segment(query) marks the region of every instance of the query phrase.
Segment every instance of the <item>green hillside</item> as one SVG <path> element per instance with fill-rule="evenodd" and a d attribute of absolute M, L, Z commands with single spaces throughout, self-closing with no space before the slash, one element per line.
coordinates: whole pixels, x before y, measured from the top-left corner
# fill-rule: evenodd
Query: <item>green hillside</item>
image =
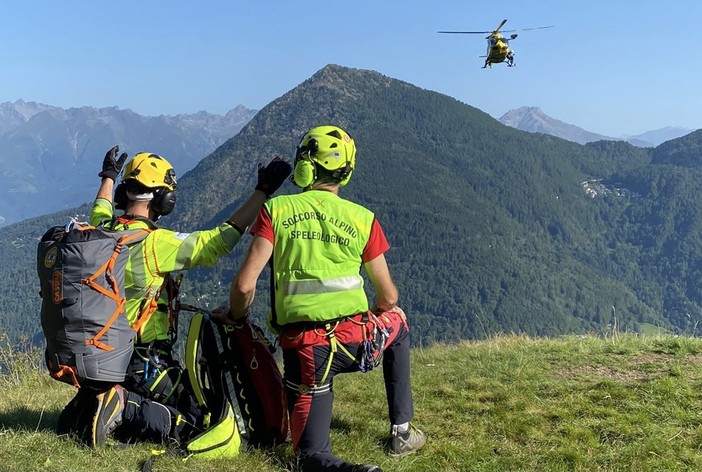
<path fill-rule="evenodd" d="M 568 333 L 601 333 L 613 326 L 638 333 L 650 326 L 693 334 L 702 315 L 702 292 L 697 286 L 701 269 L 702 241 L 698 240 L 702 197 L 698 172 L 700 131 L 650 150 L 619 142 L 599 142 L 584 146 L 545 135 L 526 133 L 505 126 L 484 113 L 452 98 L 373 72 L 330 65 L 261 110 L 237 136 L 233 137 L 180 179 L 176 212 L 162 222 L 183 232 L 218 223 L 252 190 L 256 165 L 278 154 L 290 158 L 302 132 L 315 125 L 333 122 L 352 133 L 358 146 L 357 169 L 342 195 L 373 208 L 392 244 L 388 259 L 401 294 L 401 304 L 414 322 L 416 344 L 481 338 L 499 332 L 547 336 Z M 35 241 L 48 226 L 66 222 L 66 214 L 29 220 L 0 230 L 0 254 L 5 262 L 0 268 L 3 290 L 0 294 L 0 325 L 14 340 L 21 336 L 41 340 L 34 263 Z M 188 303 L 213 306 L 225 299 L 231 277 L 241 261 L 247 238 L 234 254 L 213 268 L 189 273 L 183 289 Z M 257 318 L 267 313 L 266 278 L 264 273 L 255 307 Z M 281 191 L 298 191 L 290 182 Z M 96 155 L 96 170 L 103 157 Z"/>
<path fill-rule="evenodd" d="M 702 455 L 698 452 L 702 437 L 702 339 L 688 337 L 623 335 L 613 331 L 606 337 L 573 336 L 540 340 L 524 336 L 495 336 L 486 340 L 414 349 L 411 354 L 413 387 L 416 412 L 415 421 L 430 437 L 424 450 L 403 459 L 390 459 L 382 449 L 388 430 L 381 371 L 335 378 L 335 407 L 332 422 L 332 440 L 335 453 L 350 461 L 379 464 L 385 472 L 460 472 L 547 471 L 551 472 L 680 471 L 702 470 Z M 74 392 L 70 386 L 51 380 L 41 366 L 39 351 L 9 359 L 9 371 L 0 380 L 0 471 L 135 471 L 156 446 L 151 444 L 127 445 L 111 444 L 94 452 L 53 433 L 60 410 Z M 290 471 L 294 455 L 287 443 L 271 451 L 254 451 L 226 461 L 209 462 L 163 455 L 154 462 L 154 472 L 234 470 L 244 472 Z M 8 347 L 0 348 L 0 363 L 7 361 Z"/>

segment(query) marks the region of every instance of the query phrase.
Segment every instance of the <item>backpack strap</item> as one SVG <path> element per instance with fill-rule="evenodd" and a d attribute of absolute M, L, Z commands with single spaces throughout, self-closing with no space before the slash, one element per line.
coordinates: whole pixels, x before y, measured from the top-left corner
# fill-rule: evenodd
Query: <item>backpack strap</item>
<path fill-rule="evenodd" d="M 107 322 L 97 334 L 92 338 L 85 341 L 87 345 L 92 345 L 100 349 L 107 351 L 113 351 L 112 347 L 104 343 L 99 340 L 110 328 L 120 314 L 124 313 L 125 307 L 125 298 L 113 276 L 114 266 L 116 261 L 124 246 L 130 243 L 144 239 L 152 230 L 150 229 L 144 229 L 131 233 L 122 235 L 117 241 L 111 256 L 94 274 L 80 282 L 115 302 L 115 309 Z M 110 291 L 96 282 L 97 277 L 102 277 L 103 273 L 110 286 Z"/>
<path fill-rule="evenodd" d="M 164 311 L 167 311 L 169 316 L 169 329 L 168 334 L 171 344 L 175 344 L 178 337 L 178 331 L 179 313 L 181 308 L 180 297 L 180 287 L 185 273 L 181 272 L 178 276 L 174 278 L 171 273 L 167 273 L 164 279 L 162 290 L 166 289 L 167 299 L 167 306 L 163 307 Z M 158 308 L 162 308 L 160 304 Z"/>
<path fill-rule="evenodd" d="M 269 288 L 270 294 L 270 301 L 271 317 L 269 321 L 271 327 L 276 333 L 280 332 L 282 327 L 278 323 L 276 308 L 275 297 L 275 279 L 274 270 L 273 257 L 272 254 L 268 262 L 269 266 L 270 278 Z"/>
<path fill-rule="evenodd" d="M 153 230 L 161 228 L 154 221 L 148 218 L 141 216 L 130 214 L 125 214 L 119 217 L 114 216 L 111 222 L 112 226 L 116 226 L 118 224 L 123 224 L 127 230 L 130 223 L 139 222 L 143 223 L 147 225 L 149 229 Z"/>
<path fill-rule="evenodd" d="M 138 341 L 141 343 L 140 330 L 142 326 L 152 315 L 156 311 L 158 307 L 158 300 L 162 289 L 162 285 L 156 292 L 151 299 L 145 299 L 142 301 L 136 321 L 132 324 L 132 328 L 137 332 Z"/>

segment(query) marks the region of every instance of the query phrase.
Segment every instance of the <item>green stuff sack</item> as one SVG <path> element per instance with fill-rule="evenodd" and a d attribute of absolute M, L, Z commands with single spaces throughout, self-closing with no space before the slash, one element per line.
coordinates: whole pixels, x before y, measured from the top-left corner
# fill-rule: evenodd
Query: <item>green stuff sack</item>
<path fill-rule="evenodd" d="M 229 402 L 223 404 L 225 414 L 216 424 L 212 425 L 202 433 L 188 441 L 185 445 L 185 449 L 188 454 L 192 454 L 199 458 L 208 460 L 234 457 L 239 454 L 241 446 L 241 439 L 238 429 L 235 414 Z"/>

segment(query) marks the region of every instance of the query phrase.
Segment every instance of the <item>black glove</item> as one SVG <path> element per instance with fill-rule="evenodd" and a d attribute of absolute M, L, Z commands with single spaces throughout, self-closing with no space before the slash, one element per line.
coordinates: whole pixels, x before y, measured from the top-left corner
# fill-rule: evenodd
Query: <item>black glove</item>
<path fill-rule="evenodd" d="M 276 156 L 265 168 L 262 164 L 258 163 L 258 181 L 255 190 L 259 190 L 265 193 L 267 197 L 270 197 L 284 182 L 291 173 L 292 171 L 292 166 L 280 157 Z"/>
<path fill-rule="evenodd" d="M 120 147 L 116 145 L 107 152 L 103 161 L 102 170 L 97 176 L 104 178 L 111 178 L 114 182 L 121 171 L 127 157 L 127 153 L 122 153 L 117 160 L 115 159 Z"/>

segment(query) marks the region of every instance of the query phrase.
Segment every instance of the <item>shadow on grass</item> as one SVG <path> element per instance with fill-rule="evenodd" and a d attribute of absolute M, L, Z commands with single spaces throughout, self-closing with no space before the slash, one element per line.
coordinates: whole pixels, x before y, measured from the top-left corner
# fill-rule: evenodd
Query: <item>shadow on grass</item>
<path fill-rule="evenodd" d="M 346 435 L 350 434 L 353 429 L 353 425 L 351 422 L 333 417 L 331 422 L 330 429 L 332 431 L 336 431 Z M 386 452 L 386 453 L 390 451 L 392 441 L 387 432 L 381 433 L 380 431 L 375 438 L 375 443 L 382 449 Z"/>
<path fill-rule="evenodd" d="M 0 428 L 5 428 L 20 432 L 42 432 L 55 434 L 61 410 L 38 410 L 22 406 L 4 411 L 0 411 Z M 267 462 L 283 470 L 294 470 L 297 463 L 289 440 L 271 448 L 258 449 L 254 448 L 246 449 L 248 453 L 255 452 L 267 458 Z M 353 430 L 352 422 L 334 418 L 330 429 L 346 434 Z M 128 448 L 136 445 L 134 440 L 127 440 L 116 435 L 113 446 L 121 448 Z M 185 458 L 186 454 L 177 447 L 170 446 L 169 454 L 178 456 L 182 454 Z M 139 443 L 149 443 L 159 447 L 157 442 L 147 441 L 135 441 Z M 378 443 L 387 448 L 387 445 L 379 438 Z"/>
<path fill-rule="evenodd" d="M 352 426 L 350 422 L 340 419 L 332 418 L 331 427 L 332 430 L 337 430 L 344 434 L 348 434 L 352 430 Z"/>
<path fill-rule="evenodd" d="M 59 410 L 53 410 L 49 411 L 32 409 L 23 406 L 10 410 L 0 412 L 0 426 L 19 431 L 38 431 L 55 432 L 60 412 Z"/>

